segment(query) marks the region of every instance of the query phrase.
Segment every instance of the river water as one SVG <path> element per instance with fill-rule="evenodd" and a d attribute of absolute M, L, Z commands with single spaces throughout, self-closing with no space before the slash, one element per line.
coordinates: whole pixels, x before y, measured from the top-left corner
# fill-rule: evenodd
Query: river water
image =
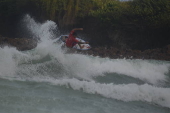
<path fill-rule="evenodd" d="M 35 49 L 21 52 L 11 47 L 0 48 L 0 113 L 170 113 L 170 62 L 166 61 L 150 60 L 144 60 L 136 59 L 132 60 L 124 59 L 115 59 L 103 58 L 79 54 L 71 54 L 61 49 L 60 44 L 56 44 L 52 38 L 56 38 L 52 31 L 57 30 L 57 25 L 52 21 L 47 21 L 41 24 L 35 21 L 34 19 L 27 15 L 24 20 L 27 27 L 34 36 L 40 38 L 41 40 Z"/>

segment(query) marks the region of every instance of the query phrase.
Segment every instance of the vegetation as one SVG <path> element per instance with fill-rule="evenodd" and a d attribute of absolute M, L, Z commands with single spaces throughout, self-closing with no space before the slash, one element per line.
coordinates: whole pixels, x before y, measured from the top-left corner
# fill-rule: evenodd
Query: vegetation
<path fill-rule="evenodd" d="M 97 19 L 95 20 L 100 20 L 100 27 L 107 28 L 115 30 L 116 29 L 120 29 L 120 27 L 129 26 L 134 27 L 133 29 L 134 31 L 137 27 L 147 32 L 150 28 L 153 32 L 156 28 L 158 32 L 159 31 L 163 30 L 167 32 L 167 34 L 168 34 L 170 27 L 170 0 L 136 0 L 125 2 L 121 2 L 118 0 L 0 0 L 0 32 L 1 32 L 6 24 L 10 24 L 11 22 L 16 23 L 16 19 L 17 21 L 23 14 L 28 13 L 35 17 L 39 20 L 52 20 L 56 22 L 60 26 L 67 26 L 77 24 L 79 24 L 77 20 L 81 20 L 82 19 L 91 17 Z M 128 28 L 123 28 L 127 30 L 130 28 L 126 27 Z"/>
<path fill-rule="evenodd" d="M 142 24 L 142 25 L 158 27 L 165 25 L 170 25 L 170 1 L 168 0 L 135 0 L 127 2 L 121 2 L 117 0 L 1 0 L 0 3 L 0 13 L 1 19 L 7 19 L 11 17 L 12 16 L 16 16 L 27 12 L 31 13 L 35 13 L 41 17 L 52 20 L 57 21 L 63 20 L 66 24 L 73 24 L 75 19 L 78 17 L 92 16 L 98 18 L 100 18 L 103 23 L 109 25 L 113 26 L 121 24 L 129 23 Z"/>
<path fill-rule="evenodd" d="M 170 1 L 168 0 L 136 0 L 130 4 L 131 6 L 130 14 L 131 12 L 132 14 L 135 22 L 140 23 L 144 24 L 148 26 L 159 27 L 167 25 L 170 26 Z"/>
<path fill-rule="evenodd" d="M 103 21 L 101 22 L 107 23 L 113 26 L 116 24 L 120 25 L 121 24 L 134 24 L 140 26 L 140 25 L 144 26 L 157 27 L 162 27 L 166 25 L 167 27 L 167 24 L 170 28 L 170 1 L 168 0 L 135 0 L 128 2 L 122 2 L 110 0 L 107 1 L 109 2 L 105 2 L 103 5 L 99 4 L 97 10 L 95 10 L 91 11 L 91 14 L 96 17 L 100 18 Z"/>

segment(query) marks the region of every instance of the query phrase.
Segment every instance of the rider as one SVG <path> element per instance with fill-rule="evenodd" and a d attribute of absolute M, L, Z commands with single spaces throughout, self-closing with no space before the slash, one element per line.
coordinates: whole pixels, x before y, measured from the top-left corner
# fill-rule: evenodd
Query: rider
<path fill-rule="evenodd" d="M 70 33 L 68 38 L 66 40 L 66 46 L 71 48 L 77 44 L 78 44 L 81 49 L 85 46 L 81 46 L 81 44 L 88 44 L 88 42 L 81 42 L 78 40 L 76 38 L 77 35 L 75 31 L 79 30 L 83 30 L 83 28 L 74 28 Z"/>

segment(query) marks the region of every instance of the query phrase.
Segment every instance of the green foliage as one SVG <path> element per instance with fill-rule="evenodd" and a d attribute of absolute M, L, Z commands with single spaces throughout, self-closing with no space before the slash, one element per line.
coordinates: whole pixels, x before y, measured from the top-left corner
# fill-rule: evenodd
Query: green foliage
<path fill-rule="evenodd" d="M 63 19 L 64 22 L 68 24 L 72 24 L 76 17 L 83 17 L 87 15 L 93 6 L 92 4 L 92 0 L 85 0 L 87 1 L 83 0 L 31 0 L 31 2 L 35 4 L 37 8 L 38 7 L 41 11 L 42 13 L 43 11 L 43 15 L 46 15 L 48 19 L 59 21 L 61 21 L 58 19 Z"/>
<path fill-rule="evenodd" d="M 159 27 L 162 26 L 166 25 L 170 25 L 170 1 L 168 0 L 133 0 L 135 1 L 131 3 L 131 12 L 133 15 L 133 17 L 137 23 L 141 23 L 147 26 Z"/>
<path fill-rule="evenodd" d="M 161 27 L 165 26 L 165 25 L 170 27 L 170 1 L 168 0 L 135 0 L 127 2 L 121 2 L 113 0 L 92 0 L 96 2 L 97 9 L 91 11 L 90 14 L 95 17 L 98 18 L 100 18 L 102 23 L 107 25 L 107 26 L 109 25 L 113 27 L 119 26 L 125 24 L 132 24 L 138 26 L 144 26 L 157 27 Z"/>
<path fill-rule="evenodd" d="M 165 25 L 169 25 L 170 27 L 170 1 L 168 0 L 135 0 L 127 2 L 121 2 L 117 0 L 0 0 L 0 14 L 1 20 L 4 19 L 11 18 L 12 16 L 19 15 L 26 12 L 32 12 L 36 14 L 41 17 L 43 17 L 56 21 L 63 21 L 63 23 L 69 24 L 73 24 L 77 17 L 81 17 L 82 18 L 88 16 L 96 17 L 96 18 L 100 19 L 102 24 L 113 27 L 130 23 L 131 24 L 147 26 L 160 27 Z"/>
<path fill-rule="evenodd" d="M 123 18 L 124 15 L 126 11 L 127 9 L 128 11 L 127 6 L 129 4 L 122 3 L 118 1 L 111 0 L 107 0 L 109 1 L 99 3 L 97 4 L 98 6 L 97 10 L 93 10 L 89 13 L 93 16 L 101 19 L 102 23 L 106 24 L 107 25 L 115 26 L 121 23 L 122 20 L 126 20 L 124 19 Z M 96 1 L 98 0 L 94 0 Z"/>

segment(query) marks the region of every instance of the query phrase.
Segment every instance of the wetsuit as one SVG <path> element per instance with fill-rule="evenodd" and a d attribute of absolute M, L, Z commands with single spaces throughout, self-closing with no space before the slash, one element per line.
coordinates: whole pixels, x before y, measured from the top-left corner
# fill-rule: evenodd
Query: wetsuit
<path fill-rule="evenodd" d="M 76 31 L 72 30 L 69 35 L 69 36 L 66 41 L 66 46 L 71 48 L 79 42 L 75 37 L 75 36 L 72 34 Z"/>

